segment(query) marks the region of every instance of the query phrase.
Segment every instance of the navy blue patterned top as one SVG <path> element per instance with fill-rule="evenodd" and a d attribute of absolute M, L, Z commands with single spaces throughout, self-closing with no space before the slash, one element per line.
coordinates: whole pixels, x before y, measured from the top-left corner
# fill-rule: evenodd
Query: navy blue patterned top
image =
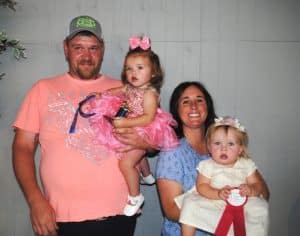
<path fill-rule="evenodd" d="M 161 151 L 158 157 L 156 168 L 156 179 L 166 179 L 177 182 L 183 187 L 183 191 L 186 192 L 195 185 L 196 178 L 198 174 L 196 168 L 199 162 L 203 160 L 208 159 L 208 155 L 201 155 L 194 150 L 189 144 L 185 138 L 180 139 L 180 145 L 174 149 L 169 151 Z M 169 220 L 165 216 L 162 229 L 162 236 L 181 236 L 181 228 L 179 223 Z M 203 232 L 197 230 L 196 236 L 201 236 L 208 235 Z"/>

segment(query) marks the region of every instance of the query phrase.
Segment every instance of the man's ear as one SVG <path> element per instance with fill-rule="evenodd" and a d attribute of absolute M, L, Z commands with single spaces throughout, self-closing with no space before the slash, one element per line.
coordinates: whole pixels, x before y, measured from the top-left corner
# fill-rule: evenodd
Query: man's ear
<path fill-rule="evenodd" d="M 66 40 L 65 41 L 64 39 L 63 44 L 64 53 L 66 61 L 68 61 L 68 46 Z"/>

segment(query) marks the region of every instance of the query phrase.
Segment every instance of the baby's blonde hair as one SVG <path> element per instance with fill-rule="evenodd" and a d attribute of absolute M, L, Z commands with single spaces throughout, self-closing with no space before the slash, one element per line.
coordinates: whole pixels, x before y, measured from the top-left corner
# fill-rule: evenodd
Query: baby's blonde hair
<path fill-rule="evenodd" d="M 240 158 L 244 158 L 246 159 L 250 158 L 249 154 L 248 153 L 248 141 L 249 141 L 247 132 L 243 126 L 241 126 L 238 120 L 231 117 L 220 117 L 222 118 L 217 118 L 214 123 L 209 126 L 208 129 L 206 133 L 206 143 L 208 144 L 210 141 L 213 134 L 218 130 L 222 129 L 227 134 L 229 130 L 233 131 L 235 133 L 236 137 L 243 149 L 243 150 L 239 156 Z"/>

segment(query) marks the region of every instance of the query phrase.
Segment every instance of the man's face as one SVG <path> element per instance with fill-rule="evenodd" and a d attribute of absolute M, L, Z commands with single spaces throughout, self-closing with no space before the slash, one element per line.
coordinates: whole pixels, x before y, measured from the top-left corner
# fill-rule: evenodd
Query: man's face
<path fill-rule="evenodd" d="M 96 79 L 100 70 L 104 53 L 104 44 L 98 40 L 95 36 L 91 36 L 77 35 L 68 42 L 64 41 L 64 50 L 65 56 L 69 64 L 69 71 L 72 76 L 78 79 L 89 80 Z"/>

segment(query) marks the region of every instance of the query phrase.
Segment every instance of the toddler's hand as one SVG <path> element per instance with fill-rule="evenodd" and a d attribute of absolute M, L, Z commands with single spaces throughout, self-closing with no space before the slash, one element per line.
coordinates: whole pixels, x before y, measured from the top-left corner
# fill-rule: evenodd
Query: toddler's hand
<path fill-rule="evenodd" d="M 94 95 L 97 97 L 95 98 L 100 98 L 101 96 L 101 92 L 93 92 L 88 95 L 91 96 L 89 95 Z"/>
<path fill-rule="evenodd" d="M 120 128 L 124 127 L 124 120 L 126 120 L 122 117 L 115 117 L 113 118 L 112 119 L 112 123 L 115 128 Z"/>
<path fill-rule="evenodd" d="M 223 200 L 229 199 L 228 198 L 231 192 L 231 188 L 230 186 L 226 186 L 221 189 L 219 189 L 218 194 L 219 198 Z"/>
<path fill-rule="evenodd" d="M 250 186 L 246 184 L 242 184 L 238 187 L 240 191 L 240 195 L 243 196 L 250 196 L 252 192 L 252 190 Z"/>

